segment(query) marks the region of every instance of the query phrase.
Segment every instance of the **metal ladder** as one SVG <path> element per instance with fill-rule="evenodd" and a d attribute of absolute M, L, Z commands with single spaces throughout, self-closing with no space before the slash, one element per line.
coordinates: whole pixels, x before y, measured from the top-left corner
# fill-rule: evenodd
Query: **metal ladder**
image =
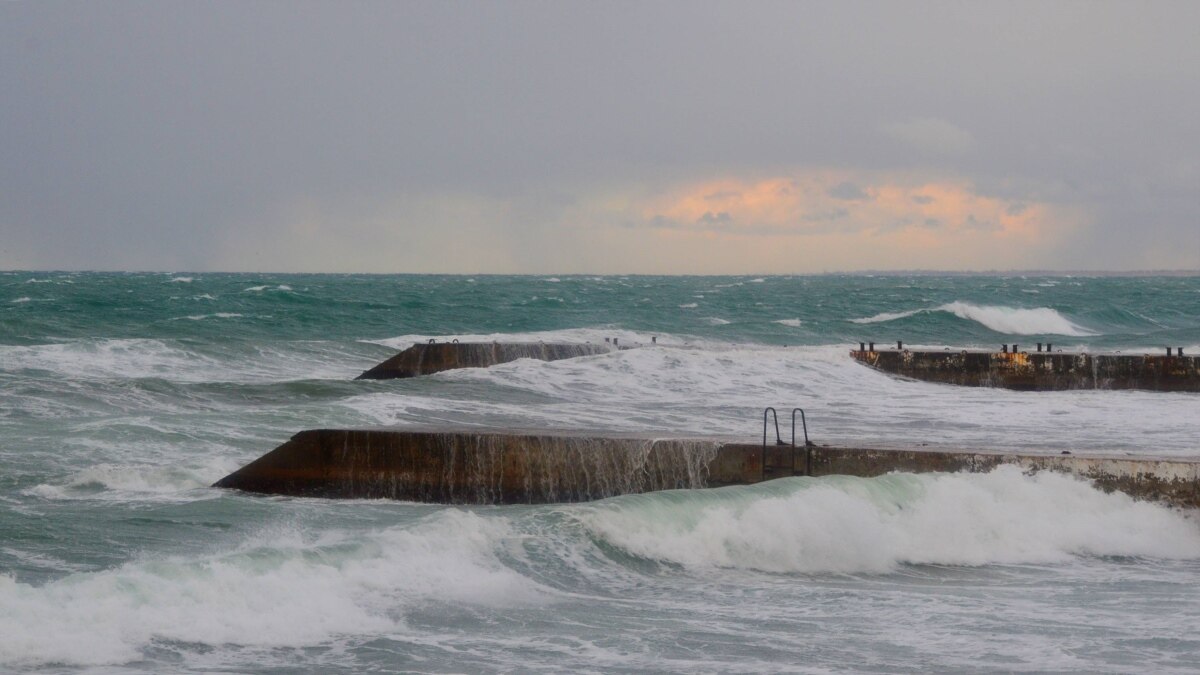
<path fill-rule="evenodd" d="M 804 410 L 800 408 L 793 408 L 791 412 L 792 431 L 790 447 L 794 451 L 789 453 L 790 460 L 786 465 L 778 464 L 771 466 L 772 473 L 779 470 L 786 470 L 788 475 L 795 475 L 795 459 L 794 450 L 796 446 L 796 412 L 800 413 L 804 439 L 805 457 L 805 470 L 804 475 L 810 475 L 811 459 L 811 451 L 814 445 L 809 439 L 807 429 L 806 416 Z M 782 439 L 779 428 L 777 412 L 774 407 L 765 407 L 763 415 L 762 466 L 762 480 L 767 480 L 767 473 L 769 464 L 767 439 L 768 425 L 768 413 L 773 417 L 776 436 L 775 446 L 789 446 Z"/>

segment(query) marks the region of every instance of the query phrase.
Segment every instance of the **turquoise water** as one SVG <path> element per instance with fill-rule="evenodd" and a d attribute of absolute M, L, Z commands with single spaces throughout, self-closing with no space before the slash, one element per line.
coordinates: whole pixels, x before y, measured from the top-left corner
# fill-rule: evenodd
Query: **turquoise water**
<path fill-rule="evenodd" d="M 210 489 L 209 484 L 307 427 L 448 424 L 758 436 L 763 405 L 805 406 L 814 438 L 821 441 L 1200 457 L 1200 397 L 1148 392 L 1011 392 L 898 381 L 852 363 L 845 352 L 860 341 L 972 347 L 1051 342 L 1064 349 L 1159 351 L 1167 344 L 1200 354 L 1200 278 L 847 276 L 797 277 L 518 277 L 39 273 L 0 274 L 0 668 L 56 672 L 535 671 L 923 671 L 930 670 L 1191 671 L 1200 653 L 1200 526 L 1192 515 L 1097 492 L 1078 480 L 1001 471 L 981 476 L 792 479 L 743 488 L 630 496 L 583 505 L 462 509 L 419 504 L 262 498 Z M 414 341 L 452 338 L 650 342 L 664 346 L 551 363 L 525 361 L 404 381 L 358 382 L 351 378 Z"/>

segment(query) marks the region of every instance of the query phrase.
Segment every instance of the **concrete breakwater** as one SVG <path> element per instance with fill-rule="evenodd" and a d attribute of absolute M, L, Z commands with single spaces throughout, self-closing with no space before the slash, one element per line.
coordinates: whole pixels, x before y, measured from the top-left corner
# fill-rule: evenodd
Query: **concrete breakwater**
<path fill-rule="evenodd" d="M 324 430 L 302 431 L 276 449 L 217 482 L 214 486 L 271 494 L 336 498 L 382 498 L 453 504 L 489 504 L 575 502 L 656 490 L 750 484 L 788 476 L 852 475 L 868 477 L 893 472 L 978 472 L 1013 463 L 1028 471 L 1056 470 L 1089 479 L 1102 489 L 1191 508 L 1200 507 L 1200 462 L 1107 456 L 1019 454 L 973 451 L 845 448 L 744 443 L 724 438 L 664 438 L 608 434 L 573 435 L 542 431 L 496 431 L 420 429 Z"/>
<path fill-rule="evenodd" d="M 985 386 L 1034 391 L 1085 389 L 1131 389 L 1184 392 L 1200 392 L 1200 357 L 1175 352 L 1170 354 L 1104 354 L 1016 351 L 1016 347 L 999 352 L 948 349 L 943 350 L 875 349 L 870 347 L 850 351 L 851 357 L 869 366 L 893 374 L 927 381 L 970 386 Z"/>
<path fill-rule="evenodd" d="M 414 377 L 459 368 L 485 367 L 526 358 L 550 361 L 611 352 L 617 348 L 615 344 L 569 343 L 487 343 L 432 342 L 418 343 L 359 375 L 356 379 L 389 379 Z"/>

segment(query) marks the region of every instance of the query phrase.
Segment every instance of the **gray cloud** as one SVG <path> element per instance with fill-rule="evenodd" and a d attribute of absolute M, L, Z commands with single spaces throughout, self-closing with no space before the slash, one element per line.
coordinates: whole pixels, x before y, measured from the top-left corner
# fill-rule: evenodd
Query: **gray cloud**
<path fill-rule="evenodd" d="M 820 222 L 840 220 L 849 217 L 849 210 L 842 208 L 839 208 L 821 212 L 806 214 L 803 219 L 807 222 Z"/>
<path fill-rule="evenodd" d="M 1200 90 L 1191 65 L 1200 61 L 1200 5 L 1193 3 L 784 3 L 462 3 L 51 3 L 0 3 L 0 265 L 11 267 L 208 269 L 223 265 L 280 269 L 308 268 L 321 254 L 269 243 L 287 230 L 270 219 L 303 203 L 316 203 L 325 214 L 314 248 L 339 239 L 338 223 L 353 221 L 354 204 L 384 205 L 397 215 L 387 227 L 346 230 L 345 241 L 376 248 L 391 237 L 422 243 L 413 260 L 457 271 L 450 247 L 516 242 L 504 263 L 517 272 L 552 254 L 566 270 L 595 260 L 569 205 L 618 184 L 650 192 L 679 181 L 786 172 L 789 167 L 831 167 L 846 171 L 915 172 L 964 180 L 983 193 L 1023 203 L 1045 202 L 1077 206 L 1092 216 L 1092 229 L 1046 257 L 1058 267 L 1200 266 L 1195 189 L 1200 163 Z M 469 227 L 460 225 L 462 203 L 494 209 Z M 431 195 L 459 195 L 458 208 L 435 208 Z M 229 254 L 241 242 L 260 242 L 260 256 Z"/>
<path fill-rule="evenodd" d="M 853 201 L 863 201 L 869 199 L 869 195 L 860 187 L 852 182 L 847 181 L 839 184 L 828 190 L 829 196 L 842 200 Z"/>
<path fill-rule="evenodd" d="M 919 152 L 946 155 L 959 155 L 970 151 L 977 145 L 974 137 L 968 132 L 945 120 L 933 118 L 920 118 L 905 121 L 888 123 L 881 127 L 883 133 Z"/>
<path fill-rule="evenodd" d="M 715 212 L 710 211 L 704 213 L 701 217 L 697 219 L 697 224 L 709 224 L 728 223 L 732 222 L 732 218 L 728 212 L 723 211 L 714 213 Z"/>

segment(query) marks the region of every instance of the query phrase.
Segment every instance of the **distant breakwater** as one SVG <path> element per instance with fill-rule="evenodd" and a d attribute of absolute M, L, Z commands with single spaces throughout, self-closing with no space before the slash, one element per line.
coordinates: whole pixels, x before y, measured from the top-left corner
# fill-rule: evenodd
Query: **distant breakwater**
<path fill-rule="evenodd" d="M 427 343 L 417 343 L 359 375 L 356 379 L 390 379 L 416 377 L 453 369 L 487 367 L 524 358 L 550 361 L 608 353 L 619 348 L 616 343 L 549 343 L 539 342 L 517 343 L 482 342 L 462 343 L 456 341 L 439 343 L 431 341 Z"/>
<path fill-rule="evenodd" d="M 1018 345 L 1006 346 L 999 352 L 945 348 L 941 350 L 909 350 L 900 343 L 896 348 L 876 349 L 873 343 L 850 351 L 850 356 L 861 363 L 891 374 L 925 381 L 979 387 L 998 387 L 1017 390 L 1042 391 L 1093 389 L 1200 392 L 1200 357 L 1182 354 L 1182 347 L 1160 354 L 1099 354 L 1040 351 L 1018 351 Z"/>

